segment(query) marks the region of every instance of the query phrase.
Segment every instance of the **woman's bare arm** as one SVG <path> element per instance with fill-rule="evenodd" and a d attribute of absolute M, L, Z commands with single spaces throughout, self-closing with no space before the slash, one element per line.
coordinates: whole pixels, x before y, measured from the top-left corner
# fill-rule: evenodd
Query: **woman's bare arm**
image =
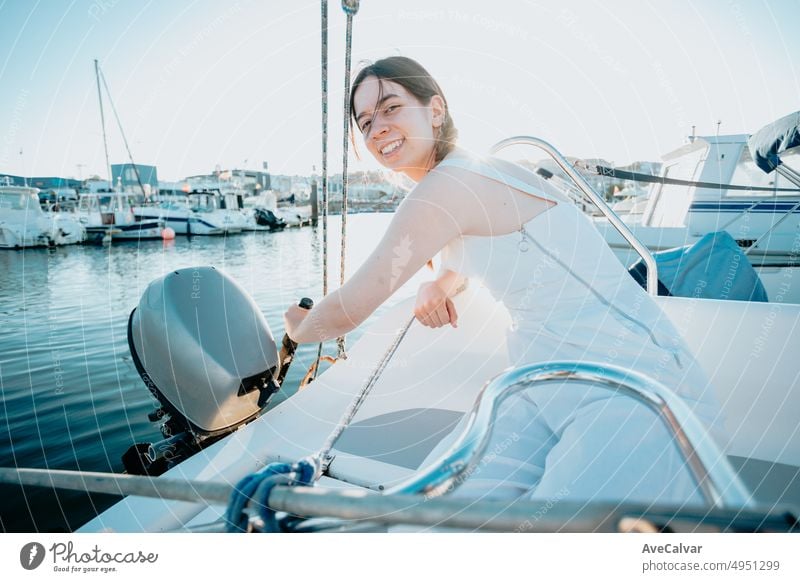
<path fill-rule="evenodd" d="M 320 301 L 294 330 L 286 330 L 295 342 L 302 343 L 318 342 L 334 338 L 357 327 L 450 241 L 461 234 L 472 218 L 462 205 L 458 204 L 459 184 L 446 175 L 431 174 L 417 186 L 399 206 L 384 236 L 362 266 L 343 286 Z M 449 286 L 459 281 L 452 271 L 443 275 L 443 283 Z"/>
<path fill-rule="evenodd" d="M 467 278 L 456 272 L 449 269 L 444 269 L 434 282 L 447 294 L 448 297 L 453 297 L 467 282 Z"/>

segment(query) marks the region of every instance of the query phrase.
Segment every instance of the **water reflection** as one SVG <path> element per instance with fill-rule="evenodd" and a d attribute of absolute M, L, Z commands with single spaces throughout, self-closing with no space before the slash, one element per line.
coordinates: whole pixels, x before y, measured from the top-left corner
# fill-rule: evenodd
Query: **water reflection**
<path fill-rule="evenodd" d="M 0 387 L 3 407 L 0 422 L 0 466 L 41 467 L 103 471 L 121 471 L 120 457 L 130 444 L 159 438 L 158 429 L 146 419 L 155 404 L 137 374 L 127 347 L 126 329 L 128 314 L 137 304 L 148 283 L 173 269 L 212 264 L 235 278 L 259 304 L 277 339 L 283 335 L 282 315 L 288 305 L 303 296 L 321 299 L 321 226 L 274 233 L 249 233 L 228 237 L 209 237 L 116 244 L 106 247 L 71 247 L 0 252 L 0 301 L 2 356 L 0 363 Z M 114 498 L 27 488 L 0 486 L 0 528 L 9 531 L 53 531 L 74 529 Z M 382 235 L 392 215 L 379 214 L 348 216 L 347 272 L 352 273 L 363 262 Z M 340 223 L 338 217 L 329 217 L 329 291 L 339 286 Z M 283 393 L 276 397 L 275 403 L 288 396 L 306 372 L 302 365 L 291 369 Z M 424 273 L 412 279 L 393 296 L 389 305 L 414 293 Z M 307 365 L 316 355 L 316 345 L 302 345 L 296 360 Z M 349 346 L 359 339 L 361 329 L 348 336 Z M 332 342 L 325 352 L 336 353 Z"/>

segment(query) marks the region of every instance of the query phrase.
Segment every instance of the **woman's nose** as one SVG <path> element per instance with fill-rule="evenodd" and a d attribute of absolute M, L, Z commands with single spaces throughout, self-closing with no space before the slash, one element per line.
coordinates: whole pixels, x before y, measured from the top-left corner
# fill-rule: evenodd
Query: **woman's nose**
<path fill-rule="evenodd" d="M 388 124 L 381 120 L 377 118 L 373 123 L 372 130 L 372 136 L 376 137 L 380 136 L 384 134 L 388 131 Z"/>

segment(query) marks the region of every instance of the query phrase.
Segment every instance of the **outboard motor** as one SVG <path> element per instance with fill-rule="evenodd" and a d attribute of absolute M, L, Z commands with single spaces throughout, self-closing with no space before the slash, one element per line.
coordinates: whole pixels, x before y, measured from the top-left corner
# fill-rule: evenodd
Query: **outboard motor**
<path fill-rule="evenodd" d="M 286 226 L 286 222 L 283 219 L 276 216 L 272 211 L 258 207 L 254 210 L 254 216 L 257 224 L 263 226 L 269 227 L 271 231 L 283 230 Z"/>
<path fill-rule="evenodd" d="M 164 441 L 152 444 L 135 444 L 122 456 L 127 473 L 158 475 L 196 452 L 258 417 L 279 387 L 282 359 L 290 361 L 291 357 L 280 355 L 271 331 L 262 313 L 247 292 L 230 277 L 213 267 L 197 267 L 174 271 L 150 283 L 138 305 L 131 313 L 128 324 L 128 342 L 133 361 L 143 381 L 161 406 L 148 416 L 152 422 L 160 422 Z M 283 344 L 288 340 L 290 349 L 297 346 L 285 337 Z"/>

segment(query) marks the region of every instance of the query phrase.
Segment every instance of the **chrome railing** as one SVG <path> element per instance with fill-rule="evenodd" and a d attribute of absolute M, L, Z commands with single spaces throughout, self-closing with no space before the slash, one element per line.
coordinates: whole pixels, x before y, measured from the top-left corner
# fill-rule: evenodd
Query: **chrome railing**
<path fill-rule="evenodd" d="M 717 508 L 743 508 L 754 507 L 750 494 L 730 464 L 686 403 L 668 388 L 647 376 L 620 367 L 590 363 L 567 362 L 562 361 L 524 366 L 504 372 L 486 384 L 480 393 L 468 418 L 466 428 L 448 452 L 420 474 L 388 490 L 385 494 L 422 494 L 429 498 L 439 496 L 457 487 L 473 473 L 486 451 L 500 405 L 509 397 L 532 386 L 559 383 L 587 383 L 629 396 L 653 410 L 665 424 L 686 461 L 687 466 L 710 506 Z"/>
<path fill-rule="evenodd" d="M 531 145 L 541 149 L 551 156 L 559 166 L 575 183 L 583 193 L 603 214 L 620 234 L 638 253 L 642 258 L 647 268 L 647 292 L 652 295 L 657 295 L 658 285 L 657 266 L 655 260 L 647 247 L 639 241 L 628 227 L 593 189 L 581 174 L 575 170 L 569 162 L 550 144 L 538 138 L 527 136 L 516 136 L 501 141 L 494 145 L 490 150 L 492 154 L 496 153 L 505 148 L 515 145 Z"/>
<path fill-rule="evenodd" d="M 743 251 L 746 256 L 763 240 L 768 237 L 788 218 L 800 207 L 800 202 L 799 202 L 783 213 L 783 216 L 773 224 L 746 249 Z M 774 171 L 787 179 L 794 184 L 800 187 L 800 173 L 782 162 Z"/>
<path fill-rule="evenodd" d="M 784 163 L 783 163 L 776 168 L 776 172 L 784 177 L 797 186 L 800 187 L 800 173 L 791 167 Z"/>

